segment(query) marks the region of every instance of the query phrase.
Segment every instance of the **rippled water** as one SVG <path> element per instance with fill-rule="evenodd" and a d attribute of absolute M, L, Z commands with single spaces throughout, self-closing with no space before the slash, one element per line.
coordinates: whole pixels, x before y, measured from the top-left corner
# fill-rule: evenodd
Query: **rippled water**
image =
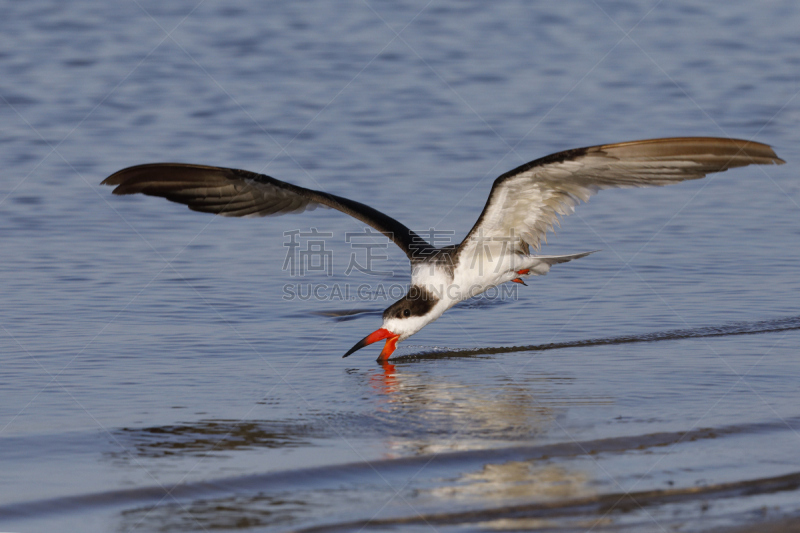
<path fill-rule="evenodd" d="M 234 3 L 209 1 L 194 3 L 15 2 L 2 5 L 0 21 L 0 244 L 0 529 L 9 531 L 302 530 L 320 531 L 541 529 L 574 530 L 697 530 L 769 523 L 797 525 L 800 421 L 800 245 L 800 32 L 800 7 L 795 2 L 699 4 L 692 2 L 578 2 Z M 120 168 L 144 162 L 181 161 L 244 168 L 366 202 L 421 230 L 434 228 L 458 242 L 479 215 L 494 176 L 553 151 L 593 144 L 672 135 L 732 136 L 769 143 L 787 165 L 739 169 L 666 189 L 605 191 L 567 218 L 543 250 L 553 254 L 603 249 L 503 294 L 463 303 L 403 345 L 393 365 L 378 366 L 371 347 L 343 360 L 341 354 L 380 324 L 379 313 L 408 279 L 406 259 L 397 249 L 376 247 L 378 275 L 346 270 L 366 252 L 346 240 L 363 225 L 329 210 L 271 219 L 219 219 L 151 198 L 115 197 L 98 182 Z M 323 232 L 331 268 L 293 274 L 286 267 L 288 231 L 313 232 Z"/>

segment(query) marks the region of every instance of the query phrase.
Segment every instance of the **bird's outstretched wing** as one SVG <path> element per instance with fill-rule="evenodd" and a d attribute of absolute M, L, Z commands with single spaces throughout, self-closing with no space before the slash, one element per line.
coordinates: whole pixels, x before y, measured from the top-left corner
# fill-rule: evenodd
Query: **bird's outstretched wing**
<path fill-rule="evenodd" d="M 293 185 L 265 175 L 243 170 L 177 163 L 157 163 L 130 167 L 119 171 L 105 179 L 102 184 L 117 186 L 112 193 L 119 195 L 139 193 L 162 197 L 174 202 L 185 204 L 192 210 L 234 217 L 278 215 L 312 210 L 321 205 L 339 210 L 371 226 L 385 235 L 401 248 L 412 261 L 431 253 L 431 246 L 403 224 L 376 209 L 352 200 L 330 194 Z"/>
<path fill-rule="evenodd" d="M 541 240 L 557 221 L 558 216 L 571 214 L 577 204 L 603 189 L 629 187 L 663 186 L 687 180 L 701 178 L 710 173 L 753 164 L 784 164 L 768 145 L 736 139 L 686 137 L 644 140 L 574 149 L 557 153 L 532 161 L 502 175 L 495 180 L 485 207 L 478 220 L 459 248 L 459 253 L 474 247 L 479 240 L 510 240 L 517 251 L 528 252 L 528 246 L 539 248 Z"/>

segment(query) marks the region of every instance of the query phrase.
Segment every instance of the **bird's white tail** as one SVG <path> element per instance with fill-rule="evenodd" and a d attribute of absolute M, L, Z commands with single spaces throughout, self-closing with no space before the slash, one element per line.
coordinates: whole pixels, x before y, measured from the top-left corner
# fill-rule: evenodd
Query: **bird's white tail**
<path fill-rule="evenodd" d="M 532 257 L 528 267 L 529 271 L 529 275 L 544 275 L 548 273 L 552 265 L 566 262 L 587 256 L 600 250 L 596 250 L 592 251 L 575 254 L 555 256 L 538 256 Z"/>

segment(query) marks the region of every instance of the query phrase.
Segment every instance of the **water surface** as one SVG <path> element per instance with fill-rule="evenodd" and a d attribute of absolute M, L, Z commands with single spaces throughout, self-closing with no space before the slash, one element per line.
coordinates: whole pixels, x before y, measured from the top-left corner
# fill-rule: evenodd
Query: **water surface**
<path fill-rule="evenodd" d="M 506 529 L 687 531 L 797 523 L 800 465 L 800 306 L 800 183 L 797 178 L 800 140 L 800 8 L 793 2 L 699 6 L 691 2 L 438 3 L 232 3 L 207 0 L 196 4 L 59 2 L 10 3 L 3 7 L 0 55 L 0 243 L 0 528 L 9 531 L 290 531 L 459 531 Z M 346 349 L 380 325 L 380 313 L 408 280 L 406 259 L 398 249 L 378 247 L 372 273 L 347 268 L 365 257 L 363 226 L 331 209 L 270 219 L 219 219 L 153 198 L 115 197 L 98 182 L 120 168 L 145 162 L 179 161 L 244 168 L 369 203 L 419 230 L 435 229 L 457 243 L 476 220 L 496 175 L 551 152 L 590 144 L 675 135 L 729 136 L 769 143 L 788 164 L 739 169 L 666 189 L 605 191 L 564 221 L 543 252 L 550 254 L 603 250 L 500 295 L 462 303 L 402 346 L 393 364 L 379 366 L 372 347 L 341 360 Z M 287 265 L 288 234 L 325 232 L 326 268 L 293 273 Z"/>

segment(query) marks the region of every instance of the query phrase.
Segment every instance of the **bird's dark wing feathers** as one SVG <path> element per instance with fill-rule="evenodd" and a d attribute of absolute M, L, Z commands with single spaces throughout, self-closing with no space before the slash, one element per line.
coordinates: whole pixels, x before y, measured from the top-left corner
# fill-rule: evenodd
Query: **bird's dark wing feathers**
<path fill-rule="evenodd" d="M 660 186 L 703 177 L 707 174 L 752 164 L 783 164 L 769 146 L 755 142 L 733 139 L 698 137 L 683 137 L 645 140 L 595 146 L 564 151 L 532 161 L 502 175 L 495 180 L 485 207 L 477 222 L 459 248 L 458 254 L 478 246 L 480 241 L 514 239 L 517 251 L 528 253 L 528 245 L 538 248 L 547 231 L 558 221 L 558 215 L 569 215 L 580 201 L 586 201 L 599 190 L 610 188 Z"/>
<path fill-rule="evenodd" d="M 744 140 L 701 137 L 684 137 L 645 140 L 595 146 L 564 151 L 532 161 L 500 176 L 495 181 L 483 211 L 475 225 L 454 254 L 459 255 L 480 245 L 483 240 L 507 240 L 511 237 L 517 250 L 527 254 L 529 245 L 536 248 L 561 215 L 570 214 L 576 205 L 604 188 L 661 186 L 702 177 L 709 173 L 752 164 L 783 164 L 768 145 Z M 301 212 L 322 205 L 339 210 L 373 227 L 388 237 L 402 249 L 413 263 L 435 254 L 435 249 L 400 222 L 364 204 L 338 196 L 293 185 L 265 175 L 237 169 L 174 163 L 160 163 L 130 167 L 113 174 L 101 183 L 117 186 L 113 194 L 143 194 L 157 196 L 188 205 L 190 209 L 227 216 L 262 216 Z"/>
<path fill-rule="evenodd" d="M 323 192 L 296 186 L 265 175 L 243 170 L 177 163 L 157 163 L 131 167 L 118 171 L 104 180 L 101 184 L 117 186 L 112 193 L 119 195 L 141 193 L 147 195 L 163 197 L 171 201 L 187 205 L 192 210 L 234 217 L 278 215 L 312 210 L 321 205 L 341 211 L 371 226 L 385 235 L 401 248 L 413 262 L 430 254 L 432 247 L 415 233 L 398 221 L 375 209 L 355 201 Z"/>

